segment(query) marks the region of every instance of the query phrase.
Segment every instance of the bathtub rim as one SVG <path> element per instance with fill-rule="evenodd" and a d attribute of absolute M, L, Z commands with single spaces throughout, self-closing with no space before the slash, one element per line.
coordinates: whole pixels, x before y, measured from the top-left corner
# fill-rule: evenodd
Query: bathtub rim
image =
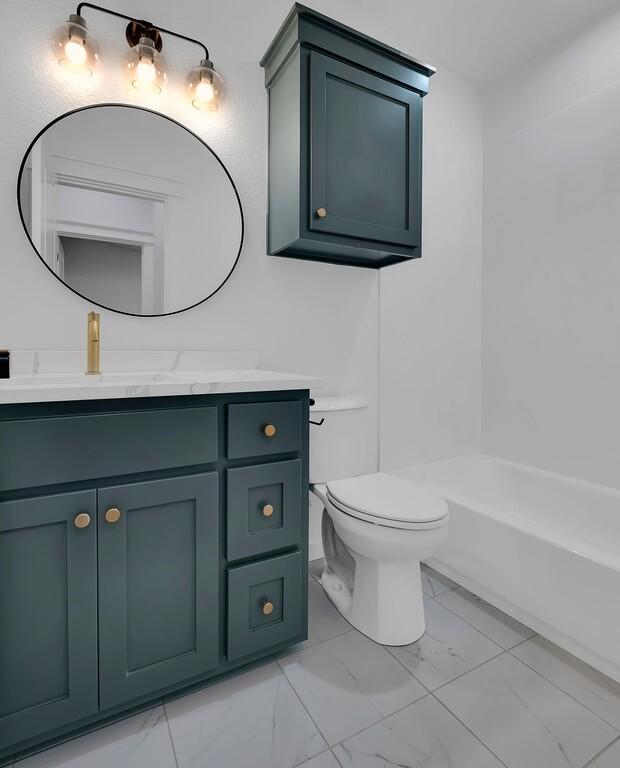
<path fill-rule="evenodd" d="M 620 574 L 620 550 L 607 549 L 593 542 L 575 542 L 575 533 L 558 539 L 547 533 L 544 525 L 516 512 L 509 513 L 467 495 L 454 491 L 439 483 L 412 477 L 406 474 L 426 467 L 431 467 L 466 460 L 474 460 L 479 463 L 493 464 L 515 469 L 584 490 L 590 490 L 618 500 L 620 516 L 620 490 L 615 488 L 588 481 L 483 453 L 461 455 L 418 464 L 392 471 L 393 473 L 424 485 L 440 495 L 448 501 L 463 506 L 541 540 L 555 548 L 568 551 L 575 556 L 586 559 Z"/>

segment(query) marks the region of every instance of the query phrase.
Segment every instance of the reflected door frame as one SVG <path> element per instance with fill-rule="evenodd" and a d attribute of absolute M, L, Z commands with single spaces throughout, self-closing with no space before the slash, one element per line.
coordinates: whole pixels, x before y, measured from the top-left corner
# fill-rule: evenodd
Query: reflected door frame
<path fill-rule="evenodd" d="M 44 260 L 57 275 L 56 263 L 60 237 L 64 236 L 140 246 L 142 253 L 142 277 L 141 314 L 156 315 L 164 313 L 168 294 L 166 259 L 167 247 L 167 223 L 170 213 L 169 208 L 171 204 L 176 206 L 185 196 L 184 183 L 179 181 L 73 159 L 50 153 L 38 166 L 37 173 L 33 175 L 33 191 L 35 178 L 39 180 L 40 195 L 33 194 L 33 216 L 44 219 L 39 241 Z M 111 226 L 59 217 L 58 192 L 60 187 L 85 189 L 90 191 L 135 198 L 153 203 L 154 221 L 150 231 Z"/>

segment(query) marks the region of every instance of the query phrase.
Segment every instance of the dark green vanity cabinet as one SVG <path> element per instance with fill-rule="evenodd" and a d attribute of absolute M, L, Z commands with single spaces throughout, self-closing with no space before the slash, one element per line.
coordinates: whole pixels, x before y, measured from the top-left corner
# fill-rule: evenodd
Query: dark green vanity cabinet
<path fill-rule="evenodd" d="M 153 704 L 185 687 L 196 685 L 307 637 L 308 391 L 299 391 L 0 406 L 0 763 L 105 721 Z"/>
<path fill-rule="evenodd" d="M 262 61 L 269 98 L 269 201 L 268 248 L 270 254 L 369 267 L 377 267 L 420 256 L 422 196 L 422 98 L 427 92 L 434 69 L 299 4 L 295 5 Z"/>

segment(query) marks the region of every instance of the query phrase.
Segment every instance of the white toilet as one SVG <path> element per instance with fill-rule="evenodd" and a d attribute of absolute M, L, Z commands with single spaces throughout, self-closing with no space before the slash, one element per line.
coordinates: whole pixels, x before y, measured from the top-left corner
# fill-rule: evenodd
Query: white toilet
<path fill-rule="evenodd" d="M 311 421 L 323 423 L 310 425 L 310 488 L 323 504 L 322 539 L 326 563 L 321 579 L 322 587 L 334 605 L 351 624 L 376 642 L 388 645 L 405 645 L 420 639 L 425 629 L 420 562 L 434 553 L 446 535 L 449 516 L 446 501 L 419 484 L 386 473 L 360 474 L 365 459 L 367 402 L 359 397 L 316 398 L 311 408 Z"/>

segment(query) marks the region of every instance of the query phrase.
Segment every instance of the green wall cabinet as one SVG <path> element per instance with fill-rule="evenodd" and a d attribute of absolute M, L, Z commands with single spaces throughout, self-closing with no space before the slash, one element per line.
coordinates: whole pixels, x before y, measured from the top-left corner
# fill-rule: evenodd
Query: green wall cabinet
<path fill-rule="evenodd" d="M 422 102 L 434 69 L 297 3 L 262 60 L 269 97 L 269 200 L 268 249 L 271 254 L 376 268 L 421 255 L 422 172 Z"/>
<path fill-rule="evenodd" d="M 309 392 L 301 391 L 169 397 L 0 406 L 0 765 L 113 718 L 128 714 L 280 650 L 307 637 L 308 438 Z"/>

